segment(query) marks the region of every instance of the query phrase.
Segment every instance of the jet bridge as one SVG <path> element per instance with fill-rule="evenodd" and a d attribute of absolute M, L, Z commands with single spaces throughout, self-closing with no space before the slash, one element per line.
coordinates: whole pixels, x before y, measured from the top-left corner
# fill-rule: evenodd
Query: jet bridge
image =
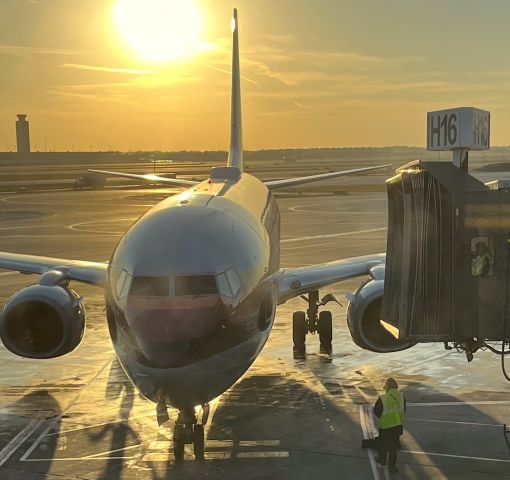
<path fill-rule="evenodd" d="M 454 341 L 471 337 L 500 340 L 510 335 L 510 325 L 506 326 L 504 320 L 509 313 L 507 299 L 510 293 L 510 184 L 499 182 L 489 187 L 450 163 L 416 161 L 401 167 L 396 176 L 387 181 L 388 203 L 388 238 L 384 292 L 381 317 L 399 330 L 399 336 L 422 342 L 431 341 Z"/>
<path fill-rule="evenodd" d="M 381 312 L 383 323 L 401 339 L 417 342 L 452 342 L 466 352 L 470 360 L 473 352 L 490 341 L 502 341 L 510 339 L 510 181 L 496 181 L 485 185 L 467 172 L 468 146 L 456 144 L 453 149 L 453 162 L 434 162 L 414 161 L 397 169 L 397 175 L 387 181 L 388 209 L 388 230 L 384 290 Z M 447 111 L 444 123 L 448 128 L 451 110 L 441 111 L 436 125 L 441 125 L 441 115 Z M 429 113 L 429 150 L 432 126 Z M 488 149 L 488 131 L 485 143 Z M 474 121 L 469 128 L 475 128 Z"/>

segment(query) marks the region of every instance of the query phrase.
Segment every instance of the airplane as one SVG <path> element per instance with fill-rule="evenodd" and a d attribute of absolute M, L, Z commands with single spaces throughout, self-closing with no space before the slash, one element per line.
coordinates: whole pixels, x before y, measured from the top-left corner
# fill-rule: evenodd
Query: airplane
<path fill-rule="evenodd" d="M 318 309 L 336 298 L 330 293 L 319 300 L 319 289 L 344 279 L 368 274 L 372 277 L 352 296 L 349 306 L 348 324 L 355 342 L 373 351 L 390 351 L 408 348 L 409 344 L 397 340 L 380 326 L 377 309 L 380 305 L 385 255 L 375 254 L 298 268 L 280 268 L 280 216 L 273 190 L 381 168 L 387 165 L 263 182 L 243 170 L 243 159 L 238 25 L 237 12 L 234 8 L 232 24 L 233 34 L 230 145 L 227 166 L 212 167 L 209 178 L 202 182 L 145 175 L 99 171 L 104 174 L 139 179 L 187 189 L 158 203 L 138 219 L 122 237 L 108 262 L 103 263 L 0 252 L 0 268 L 40 275 L 38 283 L 19 290 L 6 302 L 0 317 L 0 337 L 6 348 L 18 356 L 39 359 L 55 358 L 69 353 L 79 345 L 85 329 L 85 310 L 82 297 L 70 287 L 71 280 L 104 288 L 107 325 L 116 356 L 129 378 L 143 396 L 156 404 L 157 419 L 160 425 L 167 422 L 169 406 L 179 411 L 173 432 L 173 450 L 176 462 L 183 461 L 185 444 L 193 444 L 196 459 L 204 459 L 204 427 L 209 417 L 209 403 L 231 387 L 248 369 L 260 353 L 271 331 L 277 306 L 299 295 L 308 302 L 308 311 L 293 312 L 293 349 L 295 358 L 305 358 L 305 334 L 318 332 L 323 354 L 331 354 L 332 330 L 331 312 Z"/>

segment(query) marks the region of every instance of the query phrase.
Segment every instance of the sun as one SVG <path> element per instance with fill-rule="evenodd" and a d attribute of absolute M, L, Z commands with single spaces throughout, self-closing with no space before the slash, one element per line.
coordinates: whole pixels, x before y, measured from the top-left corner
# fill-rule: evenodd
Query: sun
<path fill-rule="evenodd" d="M 180 60 L 199 52 L 201 48 L 200 38 L 202 26 L 201 12 L 193 0 L 117 0 L 112 11 L 114 23 L 120 34 L 130 47 L 141 59 L 151 62 L 166 62 Z"/>

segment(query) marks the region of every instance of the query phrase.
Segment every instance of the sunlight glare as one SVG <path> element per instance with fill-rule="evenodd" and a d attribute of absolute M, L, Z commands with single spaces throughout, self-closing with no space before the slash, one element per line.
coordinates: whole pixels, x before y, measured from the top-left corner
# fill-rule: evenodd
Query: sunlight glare
<path fill-rule="evenodd" d="M 123 38 L 139 57 L 150 62 L 163 62 L 179 60 L 195 54 L 204 49 L 200 39 L 202 24 L 201 12 L 193 0 L 117 0 L 112 12 L 115 25 Z"/>

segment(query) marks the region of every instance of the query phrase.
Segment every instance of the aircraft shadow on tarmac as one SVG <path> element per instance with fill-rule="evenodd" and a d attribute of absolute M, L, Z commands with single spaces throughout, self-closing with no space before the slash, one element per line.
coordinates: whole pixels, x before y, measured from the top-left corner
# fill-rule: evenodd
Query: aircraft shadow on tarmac
<path fill-rule="evenodd" d="M 39 417 L 43 421 L 42 428 L 51 426 L 51 431 L 57 433 L 39 446 L 43 449 L 45 458 L 53 458 L 57 444 L 58 433 L 62 411 L 60 404 L 47 390 L 42 389 L 40 390 L 35 390 L 14 402 L 6 406 L 6 411 L 18 412 L 27 416 Z M 38 462 L 37 460 L 22 464 L 23 459 L 31 456 L 31 447 L 33 444 L 29 438 L 25 445 L 25 449 L 17 451 L 0 469 L 0 478 L 12 480 L 25 480 L 28 478 L 46 478 L 46 475 L 50 472 L 52 465 L 51 461 Z M 24 468 L 20 469 L 21 464 Z"/>
<path fill-rule="evenodd" d="M 128 425 L 127 420 L 133 407 L 135 396 L 139 395 L 132 384 L 124 373 L 117 359 L 114 359 L 110 367 L 108 380 L 105 395 L 107 401 L 114 401 L 122 397 L 119 410 L 119 418 L 127 419 L 125 421 L 105 424 L 102 428 L 91 433 L 87 433 L 88 438 L 94 443 L 99 443 L 107 437 L 111 437 L 109 452 L 111 452 L 103 471 L 98 477 L 100 479 L 120 479 L 125 465 L 122 452 L 131 444 L 139 445 L 141 442 L 139 435 Z"/>
<path fill-rule="evenodd" d="M 501 396 L 497 400 L 503 400 L 503 404 L 484 405 L 477 402 L 487 400 L 487 392 L 472 393 L 460 399 L 418 382 L 409 382 L 403 390 L 409 404 L 405 432 L 402 442 L 402 448 L 398 459 L 401 478 L 409 479 L 440 478 L 471 480 L 510 477 L 508 469 L 510 462 L 509 451 L 506 445 L 503 434 L 502 418 L 506 418 L 506 411 L 509 405 L 504 403 L 509 399 Z M 493 411 L 494 416 L 486 412 Z"/>
<path fill-rule="evenodd" d="M 362 436 L 356 407 L 352 412 L 345 412 L 324 396 L 322 391 L 312 379 L 308 371 L 304 373 L 297 368 L 287 375 L 248 374 L 222 396 L 206 441 L 206 459 L 205 463 L 186 461 L 181 465 L 175 465 L 171 453 L 165 465 L 160 462 L 147 462 L 153 473 L 153 480 L 160 480 L 178 477 L 188 479 L 203 479 L 204 474 L 223 479 L 255 478 L 260 479 L 275 478 L 296 480 L 317 477 L 328 478 L 333 476 L 347 480 L 370 478 L 370 467 L 365 454 L 360 448 Z M 209 462 L 207 458 L 223 459 Z"/>
<path fill-rule="evenodd" d="M 368 380 L 363 387 L 365 396 L 355 394 L 348 384 L 329 382 L 321 383 L 313 372 L 317 366 L 313 361 L 302 364 L 287 365 L 284 373 L 264 374 L 265 367 L 255 368 L 222 396 L 208 435 L 205 462 L 186 461 L 180 466 L 175 465 L 164 426 L 157 433 L 159 440 L 167 440 L 164 461 L 146 461 L 142 456 L 129 466 L 121 456 L 112 455 L 100 471 L 90 472 L 92 465 L 76 463 L 68 466 L 78 475 L 87 467 L 87 475 L 102 479 L 149 478 L 156 480 L 176 478 L 191 479 L 207 476 L 229 480 L 243 477 L 251 479 L 273 478 L 295 480 L 315 478 L 369 479 L 373 477 L 366 451 L 361 449 L 362 431 L 359 419 L 359 406 L 381 391 Z M 404 386 L 408 403 L 408 419 L 398 462 L 400 472 L 391 477 L 408 479 L 443 478 L 465 480 L 508 477 L 508 451 L 503 438 L 501 423 L 507 404 L 476 405 L 482 394 L 463 395 L 464 404 L 456 397 L 439 391 L 426 384 L 396 377 Z M 8 406 L 11 411 L 40 412 L 46 420 L 41 427 L 0 470 L 0 479 L 5 472 L 10 480 L 41 478 L 64 466 L 53 462 L 61 433 L 59 418 L 63 413 L 58 401 L 47 390 L 37 390 Z M 110 370 L 105 395 L 105 401 L 120 401 L 119 423 L 113 422 L 85 434 L 93 445 L 110 438 L 109 451 L 122 452 L 127 447 L 149 441 L 126 423 L 137 393 L 128 381 L 118 363 L 114 362 Z M 35 451 L 28 452 L 38 433 L 51 426 L 50 433 Z M 472 457 L 505 460 L 501 462 L 476 460 Z M 40 455 L 47 461 L 36 461 Z"/>

